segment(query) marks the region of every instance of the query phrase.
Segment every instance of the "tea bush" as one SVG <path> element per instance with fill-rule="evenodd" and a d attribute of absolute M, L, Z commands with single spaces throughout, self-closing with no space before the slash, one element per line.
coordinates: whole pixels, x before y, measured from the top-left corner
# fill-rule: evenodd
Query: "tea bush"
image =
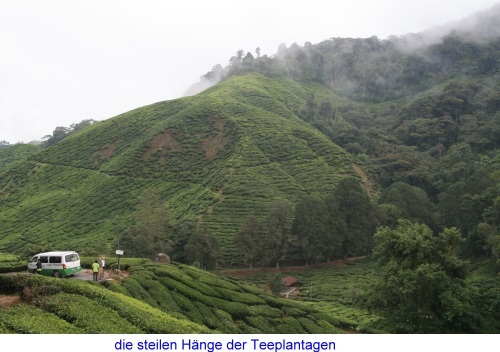
<path fill-rule="evenodd" d="M 105 334 L 122 334 L 126 333 L 131 334 L 143 333 L 143 331 L 118 315 L 115 311 L 105 306 L 101 306 L 94 301 L 85 297 L 76 294 L 58 293 L 45 300 L 41 306 L 46 311 L 51 312 L 71 324 L 81 329 L 83 333 L 92 334 L 100 333 Z M 109 322 L 113 322 L 111 325 Z"/>
<path fill-rule="evenodd" d="M 30 305 L 17 305 L 6 309 L 0 309 L 0 328 L 10 333 L 33 334 L 76 334 L 85 333 L 80 328 L 60 318 L 56 315 Z"/>

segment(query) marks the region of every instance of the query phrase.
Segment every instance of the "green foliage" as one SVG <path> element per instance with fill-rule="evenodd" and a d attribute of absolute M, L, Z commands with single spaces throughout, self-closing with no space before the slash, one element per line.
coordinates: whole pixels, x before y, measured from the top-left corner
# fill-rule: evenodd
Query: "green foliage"
<path fill-rule="evenodd" d="M 213 269 L 216 265 L 217 259 L 220 254 L 217 238 L 210 234 L 208 228 L 202 225 L 199 228 L 195 229 L 194 233 L 191 234 L 184 248 L 191 262 L 198 262 L 201 269 Z"/>
<path fill-rule="evenodd" d="M 337 327 L 342 327 L 357 330 L 367 327 L 373 328 L 374 322 L 380 321 L 380 317 L 370 313 L 365 309 L 356 305 L 355 300 L 363 291 L 363 286 L 374 284 L 378 277 L 372 261 L 365 259 L 358 259 L 354 261 L 348 261 L 346 265 L 339 265 L 333 262 L 331 266 L 321 267 L 309 266 L 308 270 L 288 270 L 281 275 L 290 275 L 297 278 L 302 285 L 299 291 L 298 299 L 306 301 L 282 300 L 271 301 L 267 296 L 263 297 L 272 306 L 277 313 L 281 312 L 281 317 L 277 315 L 265 315 L 265 306 L 251 307 L 253 309 L 262 307 L 260 315 L 282 319 L 286 317 L 298 318 L 310 315 L 319 320 L 324 320 Z M 267 281 L 267 275 L 259 273 L 242 277 L 235 276 L 235 278 L 259 284 Z M 393 326 L 383 328 L 385 332 L 391 332 Z M 312 288 L 313 301 L 309 301 L 309 292 Z"/>
<path fill-rule="evenodd" d="M 374 208 L 367 193 L 361 186 L 356 178 L 350 177 L 342 180 L 332 193 L 327 197 L 325 201 L 328 214 L 326 219 L 330 229 L 326 243 L 328 245 L 324 249 L 324 256 L 329 259 L 333 256 L 348 257 L 356 256 L 366 254 L 370 251 L 372 242 L 372 237 L 376 221 L 376 213 Z"/>
<path fill-rule="evenodd" d="M 436 238 L 427 226 L 422 224 L 413 224 L 406 220 L 401 220 L 395 229 L 381 228 L 376 232 L 374 254 L 382 279 L 364 296 L 369 307 L 385 315 L 398 324 L 396 330 L 403 332 L 471 332 L 480 327 L 480 319 L 476 316 L 472 293 L 466 284 L 467 267 L 465 262 L 458 258 L 457 253 L 461 237 L 457 229 L 446 229 Z"/>
<path fill-rule="evenodd" d="M 432 229 L 437 228 L 433 216 L 433 210 L 434 206 L 430 201 L 425 191 L 417 187 L 409 185 L 403 182 L 397 182 L 383 190 L 379 200 L 379 204 L 390 204 L 395 206 L 399 213 L 399 218 L 404 218 L 414 222 L 424 223 Z"/>
<path fill-rule="evenodd" d="M 167 253 L 171 252 L 173 244 L 167 231 L 169 216 L 166 207 L 163 205 L 158 196 L 153 190 L 146 190 L 144 194 L 139 198 L 137 209 L 132 215 L 135 224 L 124 234 L 122 243 L 125 250 L 130 250 L 131 254 L 135 254 L 141 257 L 148 257 L 152 258 L 155 254 L 162 253 Z"/>
<path fill-rule="evenodd" d="M 281 293 L 285 287 L 285 286 L 282 281 L 282 277 L 280 273 L 277 273 L 273 274 L 269 274 L 268 277 L 268 285 L 272 293 L 276 295 L 279 295 L 280 291 Z"/>
<path fill-rule="evenodd" d="M 41 148 L 33 145 L 27 144 L 18 144 L 10 146 L 4 146 L 0 145 L 0 170 L 7 170 L 15 165 L 20 162 L 26 161 L 30 156 L 35 154 L 41 150 Z"/>
<path fill-rule="evenodd" d="M 97 122 L 92 119 L 86 119 L 88 120 L 83 120 L 79 123 L 74 123 L 69 127 L 60 126 L 56 127 L 52 134 L 53 135 L 48 135 L 44 137 L 43 145 L 47 147 L 55 144 L 61 141 L 70 135 L 78 131 L 88 127 Z"/>
<path fill-rule="evenodd" d="M 75 280 L 63 280 L 35 275 L 24 275 L 12 276 L 0 275 L 0 293 L 15 290 L 19 292 L 29 293 L 29 300 L 41 308 L 62 312 L 67 320 L 82 319 L 81 323 L 84 329 L 91 329 L 90 325 L 94 324 L 99 315 L 96 312 L 96 307 L 106 307 L 105 315 L 110 317 L 116 326 L 128 331 L 141 331 L 145 333 L 207 333 L 211 330 L 185 319 L 180 319 L 136 299 L 111 291 L 91 282 Z M 111 323 L 107 320 L 108 329 L 112 329 Z M 79 313 L 79 307 L 83 309 L 81 319 Z M 81 303 L 76 305 L 74 301 Z M 57 301 L 56 305 L 52 304 Z"/>
<path fill-rule="evenodd" d="M 56 315 L 33 306 L 25 305 L 18 305 L 7 309 L 0 309 L 0 329 L 5 329 L 5 333 L 13 333 L 24 334 L 28 333 L 35 334 L 80 334 L 86 332 L 79 327 L 69 322 L 61 319 Z M 93 313 L 95 314 L 95 309 Z"/>
<path fill-rule="evenodd" d="M 40 304 L 43 309 L 56 315 L 65 321 L 70 323 L 79 328 L 83 333 L 92 334 L 102 333 L 105 334 L 120 334 L 127 333 L 131 334 L 144 333 L 140 329 L 129 322 L 120 318 L 117 312 L 105 306 L 101 306 L 96 302 L 83 296 L 76 294 L 59 293 L 51 296 L 46 299 Z"/>
<path fill-rule="evenodd" d="M 490 34 L 476 39 L 477 34 L 452 33 L 433 45 L 408 51 L 411 36 L 387 38 L 333 38 L 317 44 L 281 46 L 274 58 L 238 51 L 226 68 L 217 65 L 205 78 L 219 84 L 195 96 L 146 106 L 101 122 L 86 120 L 68 127 L 58 127 L 47 139 L 50 149 L 0 142 L 0 252 L 19 255 L 23 262 L 0 259 L 0 272 L 25 269 L 25 259 L 44 248 L 76 250 L 86 258 L 113 254 L 118 245 L 131 255 L 147 256 L 166 251 L 174 260 L 210 268 L 221 265 L 282 264 L 306 259 L 307 263 L 369 253 L 377 224 L 395 228 L 400 217 L 428 225 L 435 234 L 449 227 L 457 227 L 463 236 L 461 255 L 497 266 L 475 282 L 475 292 L 484 306 L 497 307 L 496 281 L 487 279 L 498 272 L 499 230 L 500 109 L 498 71 L 500 42 Z M 140 262 L 124 261 L 122 269 L 133 267 L 134 274 L 122 284 L 106 283 L 110 293 L 118 292 L 139 298 L 159 311 L 173 312 L 170 318 L 190 318 L 218 331 L 250 333 L 266 325 L 269 332 L 315 331 L 321 324 L 305 309 L 242 285 L 186 267 L 140 267 Z M 323 283 L 311 272 L 300 277 L 314 287 L 310 303 L 336 315 L 344 326 L 370 331 L 405 331 L 410 329 L 402 316 L 400 326 L 352 305 L 363 289 L 338 273 L 339 286 Z M 458 283 L 455 288 L 446 278 L 450 273 L 420 252 L 429 261 L 407 272 L 408 283 L 431 278 L 435 284 L 429 295 L 443 289 L 439 309 L 448 315 L 439 316 L 420 307 L 413 314 L 434 317 L 420 322 L 430 330 L 473 331 L 478 318 L 469 315 L 470 294 Z M 26 290 L 25 299 L 36 299 L 61 292 L 42 285 Z M 480 309 L 492 332 L 496 329 L 494 312 Z M 345 270 L 361 281 L 372 281 L 373 276 Z M 289 211 L 269 211 L 281 199 Z M 278 326 L 278 311 L 290 321 L 290 325 Z M 147 325 L 142 331 L 164 331 Z M 5 281 L 5 291 L 13 290 L 13 284 Z M 110 257 L 109 266 L 116 269 L 116 260 Z M 270 307 L 268 316 L 262 313 L 266 304 Z M 165 318 L 153 314 L 157 323 Z M 324 206 L 327 220 L 321 221 Z M 470 324 L 462 323 L 468 315 Z"/>
<path fill-rule="evenodd" d="M 269 255 L 272 261 L 276 263 L 278 269 L 280 260 L 285 259 L 288 250 L 290 238 L 290 224 L 292 213 L 292 207 L 287 201 L 281 200 L 275 200 L 270 204 L 268 219 L 268 230 L 269 232 L 267 240 Z"/>
<path fill-rule="evenodd" d="M 261 258 L 264 251 L 264 234 L 262 229 L 262 225 L 254 215 L 248 215 L 245 219 L 239 230 L 236 234 L 234 240 L 240 251 L 245 259 L 246 264 L 252 269 L 254 261 L 258 258 Z"/>
<path fill-rule="evenodd" d="M 20 261 L 19 256 L 13 254 L 7 253 L 1 253 L 0 251 L 0 273 L 12 272 L 16 272 L 23 271 L 27 269 L 27 261 L 25 260 L 21 260 Z"/>
<path fill-rule="evenodd" d="M 328 226 L 327 209 L 322 199 L 311 196 L 305 196 L 298 204 L 295 210 L 295 214 L 292 227 L 292 232 L 296 237 L 303 254 L 306 260 L 306 266 L 311 260 L 314 262 L 323 259 L 324 249 L 324 243 L 327 242 Z"/>
<path fill-rule="evenodd" d="M 95 123 L 32 155 L 28 160 L 21 158 L 2 171 L 0 179 L 0 239 L 0 251 L 21 252 L 29 243 L 46 243 L 53 249 L 70 248 L 87 255 L 112 254 L 118 242 L 131 254 L 139 254 L 138 245 L 149 245 L 151 240 L 139 241 L 141 237 L 167 243 L 171 239 L 174 250 L 172 257 L 191 263 L 183 251 L 189 234 L 180 230 L 184 222 L 198 223 L 200 219 L 218 240 L 222 264 L 240 264 L 243 260 L 233 238 L 245 216 L 252 214 L 263 224 L 267 218 L 269 205 L 275 199 L 286 199 L 293 205 L 306 191 L 323 193 L 350 171 L 352 157 L 311 126 L 305 124 L 294 114 L 305 101 L 310 90 L 318 91 L 317 97 L 327 96 L 327 88 L 316 85 L 301 84 L 285 78 L 270 79 L 261 75 L 253 74 L 243 77 L 235 77 L 197 96 L 154 104 L 131 111 L 111 119 Z M 163 221 L 167 216 L 154 215 L 168 207 L 168 221 L 167 235 L 142 226 L 146 220 Z M 158 201 L 146 208 L 138 202 L 153 189 Z M 142 250 L 142 256 L 160 250 L 168 252 L 168 247 L 158 244 L 158 248 Z"/>
<path fill-rule="evenodd" d="M 150 295 L 155 298 L 160 309 L 172 314 L 173 310 L 192 321 L 202 324 L 211 329 L 226 333 L 245 333 L 254 329 L 268 333 L 276 329 L 280 319 L 287 316 L 292 317 L 302 317 L 319 312 L 313 308 L 307 307 L 300 303 L 273 297 L 263 291 L 248 285 L 241 285 L 234 281 L 218 277 L 208 272 L 184 265 L 174 264 L 165 265 L 157 264 L 150 264 L 134 268 L 131 276 L 123 282 L 125 286 L 128 280 L 134 280 L 140 282 Z M 175 307 L 170 307 L 162 301 L 174 301 Z M 146 300 L 139 290 L 137 298 Z M 134 296 L 134 291 L 130 291 L 130 295 Z M 325 326 L 325 331 L 331 331 Z"/>

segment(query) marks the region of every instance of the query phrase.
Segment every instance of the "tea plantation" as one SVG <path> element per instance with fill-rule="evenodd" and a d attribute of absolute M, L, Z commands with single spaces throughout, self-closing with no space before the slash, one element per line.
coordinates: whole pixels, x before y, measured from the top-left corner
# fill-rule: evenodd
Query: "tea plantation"
<path fill-rule="evenodd" d="M 220 277 L 193 267 L 179 264 L 144 263 L 130 267 L 130 275 L 121 281 L 107 281 L 102 284 L 72 279 L 58 279 L 28 274 L 0 275 L 0 296 L 18 298 L 15 304 L 0 309 L 0 332 L 5 333 L 153 333 L 157 334 L 188 333 L 340 333 L 337 320 L 313 307 L 300 302 L 278 298 L 255 286 Z"/>
<path fill-rule="evenodd" d="M 270 204 L 274 199 L 288 199 L 293 205 L 305 194 L 325 194 L 332 191 L 343 177 L 359 174 L 363 164 L 297 115 L 304 106 L 308 96 L 313 93 L 320 99 L 344 104 L 348 101 L 333 94 L 325 87 L 311 83 L 299 83 L 287 78 L 269 78 L 259 74 L 252 74 L 242 77 L 232 77 L 212 88 L 195 96 L 145 106 L 97 123 L 77 132 L 49 148 L 13 147 L 0 153 L 0 163 L 6 165 L 0 177 L 0 252 L 19 253 L 31 243 L 47 243 L 50 247 L 74 249 L 79 252 L 98 243 L 100 252 L 113 253 L 121 231 L 135 225 L 132 215 L 138 208 L 138 198 L 152 191 L 168 209 L 169 222 L 175 225 L 184 221 L 203 222 L 218 240 L 221 252 L 221 264 L 240 264 L 241 256 L 232 239 L 246 215 L 251 214 L 264 221 Z"/>

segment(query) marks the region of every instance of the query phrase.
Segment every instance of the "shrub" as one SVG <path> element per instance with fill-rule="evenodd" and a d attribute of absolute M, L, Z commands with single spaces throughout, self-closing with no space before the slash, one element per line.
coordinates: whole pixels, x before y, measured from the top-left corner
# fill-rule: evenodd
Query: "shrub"
<path fill-rule="evenodd" d="M 265 300 L 251 293 L 241 292 L 236 291 L 227 289 L 222 287 L 216 287 L 215 289 L 222 295 L 223 299 L 229 300 L 231 301 L 244 303 L 249 304 L 265 304 Z"/>
<path fill-rule="evenodd" d="M 220 330 L 221 331 L 227 334 L 235 334 L 240 333 L 240 329 L 236 326 L 230 314 L 225 311 L 222 310 L 217 308 L 212 308 L 213 311 L 215 315 L 216 315 L 220 322 L 222 327 Z"/>
<path fill-rule="evenodd" d="M 197 308 L 200 313 L 204 318 L 206 326 L 207 326 L 212 329 L 220 329 L 222 333 L 223 332 L 224 332 L 223 326 L 220 322 L 216 315 L 215 315 L 211 309 L 204 304 L 200 302 L 194 302 L 194 304 Z"/>
<path fill-rule="evenodd" d="M 239 328 L 242 334 L 261 334 L 262 332 L 258 329 L 248 325 L 242 320 L 236 322 L 237 327 Z"/>
<path fill-rule="evenodd" d="M 143 333 L 140 329 L 121 317 L 114 311 L 105 306 L 100 306 L 98 303 L 80 295 L 74 294 L 61 293 L 52 296 L 44 301 L 41 307 L 50 312 L 81 329 L 85 333 L 102 333 L 106 334 Z"/>
<path fill-rule="evenodd" d="M 128 291 L 131 296 L 147 303 L 154 307 L 159 307 L 157 303 L 153 297 L 142 287 L 138 281 L 130 277 L 122 282 L 123 287 Z"/>
<path fill-rule="evenodd" d="M 298 320 L 301 325 L 307 333 L 314 334 L 320 334 L 325 333 L 325 332 L 324 328 L 318 325 L 315 321 L 310 319 L 306 317 L 301 317 L 303 318 L 298 318 Z"/>
<path fill-rule="evenodd" d="M 268 333 L 272 333 L 272 330 L 270 326 L 269 321 L 265 318 L 261 316 L 249 316 L 244 319 L 248 322 L 248 324 L 255 328 L 259 331 L 259 334 Z"/>
<path fill-rule="evenodd" d="M 279 309 L 271 307 L 267 305 L 257 305 L 255 306 L 250 306 L 249 309 L 252 315 L 255 316 L 260 316 L 274 318 L 280 318 L 283 314 L 283 312 Z"/>
<path fill-rule="evenodd" d="M 190 320 L 199 324 L 205 325 L 205 320 L 196 307 L 193 302 L 186 297 L 179 293 L 175 292 L 171 292 L 171 294 L 176 303 L 181 309 L 181 313 L 190 319 Z"/>
<path fill-rule="evenodd" d="M 298 318 L 292 317 L 285 317 L 281 319 L 281 323 L 277 326 L 278 333 L 298 333 L 300 334 L 307 333 L 297 319 Z M 273 322 L 277 323 L 276 318 Z"/>
<path fill-rule="evenodd" d="M 209 302 L 219 309 L 223 310 L 228 313 L 234 318 L 243 318 L 247 316 L 251 315 L 250 307 L 244 304 L 237 302 L 233 302 L 213 297 Z"/>
<path fill-rule="evenodd" d="M 130 295 L 130 293 L 119 283 L 118 282 L 109 280 L 110 281 L 104 281 L 102 284 L 103 286 L 112 291 L 120 293 L 126 295 Z"/>
<path fill-rule="evenodd" d="M 42 310 L 33 306 L 25 305 L 19 305 L 6 309 L 0 309 L 0 329 L 2 328 L 10 332 L 18 333 L 41 334 L 74 334 L 83 333 L 84 331 L 53 314 Z"/>
<path fill-rule="evenodd" d="M 202 302 L 206 304 L 211 305 L 210 303 L 211 297 L 205 295 L 195 289 L 184 284 L 180 282 L 167 277 L 162 277 L 160 281 L 162 285 L 174 292 L 178 292 L 187 297 L 194 300 Z"/>
<path fill-rule="evenodd" d="M 151 297 L 155 299 L 159 307 L 166 312 L 171 314 L 174 312 L 181 312 L 181 310 L 176 303 L 167 287 L 166 287 L 159 282 L 155 280 L 149 280 L 146 286 Z"/>

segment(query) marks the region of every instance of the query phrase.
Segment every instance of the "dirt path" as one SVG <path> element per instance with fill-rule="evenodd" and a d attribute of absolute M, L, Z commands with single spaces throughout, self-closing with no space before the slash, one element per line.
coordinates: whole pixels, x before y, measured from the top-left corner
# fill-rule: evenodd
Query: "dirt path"
<path fill-rule="evenodd" d="M 5 308 L 21 303 L 21 297 L 17 295 L 6 295 L 0 294 L 0 307 Z"/>
<path fill-rule="evenodd" d="M 98 280 L 99 281 L 114 280 L 119 280 L 128 277 L 129 273 L 125 271 L 121 271 L 119 275 L 116 273 L 109 271 L 105 271 L 103 277 Z M 75 274 L 73 278 L 86 281 L 93 281 L 93 274 L 91 269 L 81 269 L 83 270 L 79 273 Z"/>

